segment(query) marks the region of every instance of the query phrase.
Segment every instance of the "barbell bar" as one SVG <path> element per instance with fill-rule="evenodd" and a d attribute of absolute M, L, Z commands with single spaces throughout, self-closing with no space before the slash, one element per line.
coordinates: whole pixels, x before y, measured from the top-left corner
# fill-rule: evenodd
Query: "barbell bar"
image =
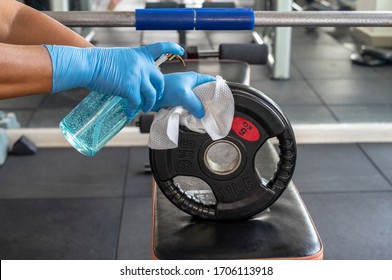
<path fill-rule="evenodd" d="M 325 27 L 329 26 L 362 27 L 369 26 L 388 27 L 392 26 L 392 11 L 308 11 L 288 12 L 266 11 L 253 11 L 250 9 L 237 9 L 140 9 L 133 11 L 100 12 L 84 11 L 55 12 L 51 11 L 44 12 L 49 16 L 69 27 L 136 27 L 137 30 L 251 30 L 255 27 L 268 27 L 303 26 Z"/>

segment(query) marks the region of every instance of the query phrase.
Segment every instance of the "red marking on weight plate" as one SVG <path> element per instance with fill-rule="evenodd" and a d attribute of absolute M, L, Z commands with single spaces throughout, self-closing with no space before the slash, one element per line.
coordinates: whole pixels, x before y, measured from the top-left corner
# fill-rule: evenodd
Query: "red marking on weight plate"
<path fill-rule="evenodd" d="M 260 134 L 256 126 L 251 122 L 250 121 L 240 117 L 233 117 L 232 129 L 237 135 L 245 140 L 253 142 L 259 140 L 260 136 Z"/>

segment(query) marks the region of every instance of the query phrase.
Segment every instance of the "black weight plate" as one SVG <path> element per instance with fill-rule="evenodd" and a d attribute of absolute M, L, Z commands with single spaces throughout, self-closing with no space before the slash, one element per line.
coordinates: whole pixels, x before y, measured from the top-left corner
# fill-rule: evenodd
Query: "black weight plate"
<path fill-rule="evenodd" d="M 140 114 L 138 123 L 137 124 L 139 127 L 141 133 L 149 133 L 150 131 L 151 125 L 153 122 L 154 118 L 154 114 Z"/>
<path fill-rule="evenodd" d="M 153 174 L 158 186 L 170 201 L 179 208 L 187 213 L 200 218 L 215 220 L 235 220 L 248 218 L 268 208 L 283 192 L 290 181 L 294 171 L 296 158 L 296 150 L 295 137 L 290 123 L 276 104 L 261 92 L 253 88 L 240 84 L 228 82 L 235 101 L 235 112 L 231 132 L 223 139 L 214 142 L 207 134 L 196 133 L 180 126 L 178 148 L 166 150 L 150 150 L 150 163 Z M 280 159 L 272 179 L 268 181 L 262 179 L 255 168 L 255 155 L 263 144 L 269 139 L 274 137 L 278 139 L 280 151 L 279 155 Z M 229 172 L 214 171 L 207 162 L 207 150 L 219 142 L 235 147 L 240 159 L 237 165 Z M 216 203 L 206 203 L 191 196 L 172 180 L 178 176 L 185 176 L 196 177 L 207 183 L 211 189 L 216 199 Z"/>

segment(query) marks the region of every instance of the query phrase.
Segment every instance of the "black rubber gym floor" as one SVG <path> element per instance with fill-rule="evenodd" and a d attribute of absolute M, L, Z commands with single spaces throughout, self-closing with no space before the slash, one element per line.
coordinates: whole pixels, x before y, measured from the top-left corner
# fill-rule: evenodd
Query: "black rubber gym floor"
<path fill-rule="evenodd" d="M 0 259 L 150 259 L 151 211 L 151 192 L 152 180 L 151 174 L 144 174 L 144 164 L 148 162 L 148 148 L 116 148 L 104 149 L 93 158 L 86 157 L 71 149 L 40 149 L 36 155 L 24 157 L 10 156 L 4 166 L 0 167 L 0 219 L 2 223 L 0 234 Z"/>
<path fill-rule="evenodd" d="M 318 229 L 324 244 L 325 259 L 392 259 L 392 186 L 391 182 L 392 176 L 392 144 L 376 144 L 314 145 L 298 145 L 298 165 L 293 179 L 299 190 L 309 210 Z"/>

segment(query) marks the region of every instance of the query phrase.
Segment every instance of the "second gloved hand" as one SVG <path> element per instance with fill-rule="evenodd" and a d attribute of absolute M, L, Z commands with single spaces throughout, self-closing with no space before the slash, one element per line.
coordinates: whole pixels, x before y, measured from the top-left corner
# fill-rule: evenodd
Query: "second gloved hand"
<path fill-rule="evenodd" d="M 157 112 L 160 108 L 169 107 L 182 106 L 190 112 L 190 113 L 198 118 L 204 117 L 205 112 L 202 104 L 198 97 L 193 93 L 192 89 L 197 86 L 207 82 L 215 81 L 215 77 L 210 76 L 201 74 L 194 72 L 185 72 L 181 73 L 164 74 L 164 80 L 165 84 L 163 94 L 161 98 L 157 101 L 152 110 Z"/>
<path fill-rule="evenodd" d="M 183 55 L 183 49 L 175 43 L 171 42 L 162 42 L 138 48 L 79 48 L 64 46 L 45 45 L 51 58 L 53 71 L 52 76 L 52 92 L 54 93 L 78 87 L 85 87 L 91 90 L 104 94 L 119 96 L 128 99 L 127 115 L 130 116 L 134 110 L 141 109 L 146 112 L 151 110 L 157 99 L 163 91 L 164 85 L 163 75 L 156 67 L 154 61 L 163 54 L 171 53 L 179 55 Z"/>

